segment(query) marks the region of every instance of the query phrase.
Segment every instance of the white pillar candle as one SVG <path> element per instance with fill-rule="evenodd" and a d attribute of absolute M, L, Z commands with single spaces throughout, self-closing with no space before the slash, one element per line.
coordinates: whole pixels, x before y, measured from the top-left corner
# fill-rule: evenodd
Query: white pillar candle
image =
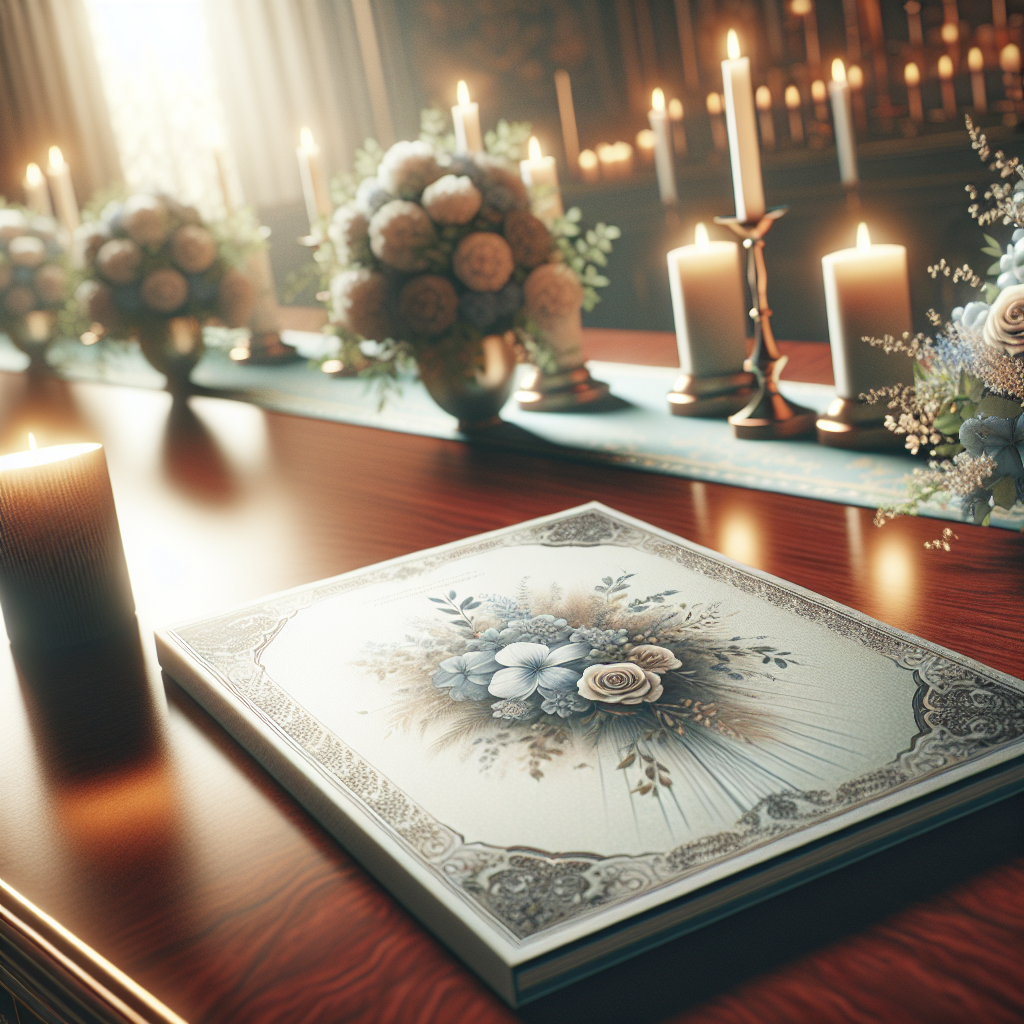
<path fill-rule="evenodd" d="M 14 645 L 41 648 L 68 647 L 110 635 L 133 620 L 134 605 L 104 453 L 100 444 L 72 444 L 36 449 L 31 434 L 29 450 L 0 457 L 0 601 L 9 638 Z"/>
<path fill-rule="evenodd" d="M 758 113 L 761 141 L 762 146 L 766 149 L 774 149 L 776 142 L 772 108 L 772 98 L 770 89 L 762 84 L 755 92 L 755 103 Z"/>
<path fill-rule="evenodd" d="M 59 148 L 54 146 L 49 148 L 49 163 L 47 172 L 58 220 L 69 233 L 73 234 L 81 223 L 79 209 L 70 174 L 70 169 Z"/>
<path fill-rule="evenodd" d="M 684 158 L 687 152 L 687 144 L 684 120 L 684 109 L 682 101 L 676 97 L 669 101 L 667 110 L 672 127 L 672 136 L 675 153 L 679 158 Z"/>
<path fill-rule="evenodd" d="M 728 241 L 710 241 L 705 226 L 698 223 L 693 244 L 682 246 L 667 253 L 667 262 L 680 364 L 683 374 L 700 378 L 715 377 L 741 372 L 746 355 L 746 328 L 745 311 L 748 305 L 739 244 Z"/>
<path fill-rule="evenodd" d="M 528 146 L 528 158 L 520 162 L 521 179 L 530 192 L 532 212 L 548 225 L 564 214 L 555 158 L 551 155 L 543 156 L 539 142 L 536 137 L 531 137 Z"/>
<path fill-rule="evenodd" d="M 654 156 L 659 192 L 662 203 L 671 205 L 677 201 L 674 161 L 671 133 L 671 126 L 666 108 L 663 89 L 657 88 L 652 93 L 652 108 L 648 114 L 649 123 L 655 137 Z"/>
<path fill-rule="evenodd" d="M 971 76 L 973 106 L 976 113 L 983 114 L 987 112 L 987 98 L 984 74 L 984 57 L 980 48 L 974 47 L 969 50 L 967 57 L 968 66 Z"/>
<path fill-rule="evenodd" d="M 451 108 L 456 141 L 456 153 L 463 155 L 478 153 L 484 150 L 480 125 L 479 106 L 477 102 L 470 102 L 468 88 L 465 81 L 459 80 L 457 87 L 457 105 Z"/>
<path fill-rule="evenodd" d="M 832 80 L 829 85 L 829 93 L 831 102 L 835 137 L 841 181 L 846 186 L 856 185 L 859 179 L 858 172 L 856 146 L 854 134 L 850 86 L 846 78 L 845 67 L 841 59 L 836 58 L 832 65 Z"/>
<path fill-rule="evenodd" d="M 837 396 L 853 402 L 872 389 L 913 381 L 912 358 L 902 353 L 887 353 L 862 341 L 864 337 L 899 336 L 912 329 L 912 320 L 906 248 L 900 245 L 871 244 L 867 227 L 862 222 L 858 229 L 856 247 L 831 253 L 822 258 L 823 275 L 829 333 Z M 879 418 L 884 413 L 879 406 Z"/>
<path fill-rule="evenodd" d="M 53 217 L 53 209 L 49 189 L 42 171 L 36 163 L 31 163 L 27 165 L 24 183 L 26 206 L 33 212 L 48 217 Z"/>
<path fill-rule="evenodd" d="M 311 234 L 315 234 L 320 220 L 331 216 L 332 210 L 326 178 L 324 173 L 320 150 L 308 127 L 302 127 L 300 134 L 300 144 L 296 151 L 307 214 Z"/>
<path fill-rule="evenodd" d="M 577 124 L 575 115 L 570 76 L 566 70 L 557 70 L 554 75 L 560 120 L 567 165 L 571 169 L 577 165 L 580 152 Z"/>
<path fill-rule="evenodd" d="M 580 174 L 583 181 L 587 183 L 594 183 L 600 180 L 600 164 L 598 156 L 593 150 L 585 149 L 579 154 L 578 163 Z"/>
<path fill-rule="evenodd" d="M 765 206 L 749 58 L 739 56 L 739 45 L 735 30 L 728 32 L 728 57 L 722 64 L 728 138 L 737 218 L 742 223 L 754 223 L 765 214 Z"/>

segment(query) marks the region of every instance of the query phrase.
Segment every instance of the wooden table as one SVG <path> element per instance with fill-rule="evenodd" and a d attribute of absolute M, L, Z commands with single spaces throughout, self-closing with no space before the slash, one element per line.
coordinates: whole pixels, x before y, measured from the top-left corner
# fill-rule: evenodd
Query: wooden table
<path fill-rule="evenodd" d="M 382 890 L 154 663 L 153 625 L 214 612 L 266 593 L 596 499 L 1014 674 L 1024 667 L 1024 541 L 1012 532 L 963 526 L 951 553 L 926 552 L 921 544 L 941 532 L 937 521 L 906 519 L 875 529 L 870 510 L 262 412 L 244 404 L 201 398 L 176 411 L 165 394 L 0 375 L 0 452 L 22 447 L 29 428 L 45 443 L 99 438 L 106 446 L 139 612 L 141 645 L 130 637 L 75 660 L 16 668 L 6 649 L 0 653 L 0 881 L 0 983 L 74 1020 L 68 993 L 115 1021 L 132 1017 L 104 1009 L 74 970 L 84 964 L 144 1020 L 166 1019 L 147 1003 L 146 992 L 189 1022 L 244 1022 L 653 1021 L 694 1022 L 1007 1021 L 1024 1019 L 1024 816 L 1021 801 L 1008 802 L 735 918 L 686 946 L 670 946 L 513 1014 Z M 140 985 L 94 967 L 79 940 Z"/>

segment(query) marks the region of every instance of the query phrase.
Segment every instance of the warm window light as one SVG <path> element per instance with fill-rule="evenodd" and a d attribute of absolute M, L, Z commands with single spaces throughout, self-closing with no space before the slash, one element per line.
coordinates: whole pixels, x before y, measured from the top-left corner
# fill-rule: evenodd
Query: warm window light
<path fill-rule="evenodd" d="M 684 116 L 684 109 L 682 101 L 678 98 L 674 98 L 668 102 L 668 113 L 670 120 L 677 121 L 683 120 Z"/>
<path fill-rule="evenodd" d="M 863 88 L 864 82 L 864 77 L 862 69 L 857 65 L 851 65 L 847 72 L 847 78 L 852 89 L 858 90 Z"/>
<path fill-rule="evenodd" d="M 51 146 L 48 154 L 50 170 L 53 172 L 59 172 L 64 166 L 64 159 L 60 148 L 56 146 Z"/>
<path fill-rule="evenodd" d="M 597 167 L 599 162 L 597 154 L 592 150 L 586 149 L 580 152 L 578 160 L 580 168 L 586 170 L 591 170 Z"/>
<path fill-rule="evenodd" d="M 857 229 L 857 239 L 856 243 L 858 250 L 865 251 L 871 249 L 871 242 L 868 228 L 865 222 L 860 222 Z"/>
<path fill-rule="evenodd" d="M 952 59 L 948 55 L 944 55 L 939 58 L 938 65 L 938 72 L 940 79 L 949 80 L 953 78 L 954 72 Z"/>
<path fill-rule="evenodd" d="M 954 45 L 959 39 L 959 26 L 954 22 L 945 22 L 941 28 L 941 40 L 947 45 Z"/>
<path fill-rule="evenodd" d="M 33 162 L 27 165 L 25 180 L 26 184 L 30 187 L 37 187 L 43 182 L 43 175 L 41 170 L 37 164 Z"/>
<path fill-rule="evenodd" d="M 541 147 L 539 141 L 535 136 L 531 136 L 528 145 L 528 156 L 531 161 L 539 161 L 542 157 Z"/>
<path fill-rule="evenodd" d="M 798 88 L 794 85 L 789 85 L 786 89 L 784 95 L 784 102 L 788 110 L 798 110 L 801 105 L 801 98 Z"/>
<path fill-rule="evenodd" d="M 981 72 L 984 68 L 984 57 L 980 48 L 976 47 L 972 47 L 968 52 L 967 57 L 967 62 L 969 70 L 974 73 Z"/>
<path fill-rule="evenodd" d="M 710 246 L 710 242 L 707 227 L 703 222 L 698 222 L 695 228 L 695 245 L 698 250 L 707 251 Z"/>
<path fill-rule="evenodd" d="M 827 99 L 827 89 L 823 80 L 817 79 L 811 83 L 811 92 L 812 100 L 816 103 L 824 103 Z"/>
<path fill-rule="evenodd" d="M 904 73 L 905 84 L 910 87 L 917 87 L 920 83 L 920 72 L 916 63 L 910 62 L 905 66 Z"/>
<path fill-rule="evenodd" d="M 464 80 L 459 80 L 457 84 L 457 97 L 458 105 L 463 106 L 469 105 L 470 101 L 469 93 L 467 85 Z"/>
<path fill-rule="evenodd" d="M 734 29 L 729 29 L 727 37 L 727 52 L 729 60 L 737 60 L 740 56 L 740 48 L 737 34 Z"/>
<path fill-rule="evenodd" d="M 755 93 L 755 104 L 758 110 L 764 112 L 769 112 L 772 108 L 772 99 L 770 89 L 763 85 L 758 87 Z"/>
<path fill-rule="evenodd" d="M 1021 69 L 1021 55 L 1020 50 L 1017 45 L 1010 43 L 1005 46 L 1001 51 L 999 57 L 1000 66 L 1003 72 L 1009 74 L 1019 73 Z"/>
<path fill-rule="evenodd" d="M 847 80 L 847 75 L 844 63 L 841 58 L 835 58 L 832 63 L 831 69 L 832 79 L 835 82 L 843 82 Z"/>
<path fill-rule="evenodd" d="M 723 109 L 722 98 L 716 91 L 708 94 L 706 101 L 706 106 L 708 114 L 714 116 L 722 114 Z"/>
<path fill-rule="evenodd" d="M 303 127 L 300 132 L 300 145 L 304 153 L 311 155 L 316 155 L 319 150 L 313 138 L 311 131 L 308 127 Z"/>
<path fill-rule="evenodd" d="M 665 109 L 665 98 L 663 90 L 660 88 L 654 88 L 652 95 L 652 109 L 657 112 L 663 112 Z"/>

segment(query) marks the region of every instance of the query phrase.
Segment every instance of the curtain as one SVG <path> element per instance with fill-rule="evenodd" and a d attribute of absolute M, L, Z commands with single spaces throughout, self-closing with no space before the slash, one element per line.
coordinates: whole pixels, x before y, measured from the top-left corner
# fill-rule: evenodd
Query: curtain
<path fill-rule="evenodd" d="M 45 167 L 48 147 L 58 145 L 70 166 L 77 194 L 83 198 L 122 179 L 121 169 L 102 88 L 83 0 L 0 0 L 0 136 L 3 158 L 0 170 L 0 192 L 13 201 L 23 201 L 21 181 L 29 161 Z"/>

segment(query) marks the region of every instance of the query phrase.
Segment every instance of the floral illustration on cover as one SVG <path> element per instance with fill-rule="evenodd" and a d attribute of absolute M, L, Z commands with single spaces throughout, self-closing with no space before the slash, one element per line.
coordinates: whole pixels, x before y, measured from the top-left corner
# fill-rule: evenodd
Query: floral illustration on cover
<path fill-rule="evenodd" d="M 767 770 L 742 755 L 743 746 L 778 739 L 785 724 L 765 706 L 765 683 L 801 662 L 765 637 L 729 636 L 727 617 L 718 603 L 689 605 L 672 589 L 642 596 L 634 593 L 635 573 L 624 573 L 566 593 L 558 583 L 537 590 L 523 579 L 515 595 L 461 595 L 455 589 L 427 597 L 434 613 L 419 635 L 373 649 L 361 663 L 382 679 L 398 683 L 391 719 L 394 730 L 431 730 L 434 751 L 457 746 L 481 769 L 522 770 L 540 782 L 556 761 L 584 758 L 575 768 L 594 767 L 584 759 L 598 748 L 614 753 L 616 768 L 628 782 L 631 797 L 671 798 L 680 775 L 699 767 L 731 782 L 723 784 L 736 791 Z"/>

